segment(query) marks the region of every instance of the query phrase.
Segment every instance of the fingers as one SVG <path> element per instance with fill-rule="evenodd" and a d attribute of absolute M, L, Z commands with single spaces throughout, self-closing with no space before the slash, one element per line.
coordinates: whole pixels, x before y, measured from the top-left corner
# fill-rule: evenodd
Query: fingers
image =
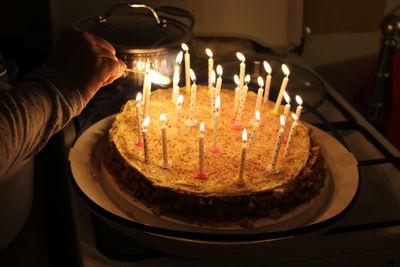
<path fill-rule="evenodd" d="M 84 37 L 95 46 L 108 50 L 114 55 L 116 54 L 116 50 L 115 49 L 109 42 L 102 38 L 98 36 L 91 34 L 87 32 L 81 32 L 86 36 Z"/>
<path fill-rule="evenodd" d="M 116 62 L 107 57 L 105 57 L 104 59 L 103 57 L 104 63 L 105 64 L 109 64 L 109 65 L 111 69 L 109 72 L 109 74 L 108 78 L 104 81 L 103 82 L 101 86 L 102 87 L 112 83 L 115 80 L 122 76 L 125 71 L 126 67 L 126 65 L 123 61 L 119 60 L 120 61 Z"/>
<path fill-rule="evenodd" d="M 97 46 L 93 48 L 94 52 L 100 57 L 106 57 L 115 61 L 116 62 L 120 61 L 119 60 L 116 55 L 111 52 L 110 50 L 103 47 L 102 47 Z"/>

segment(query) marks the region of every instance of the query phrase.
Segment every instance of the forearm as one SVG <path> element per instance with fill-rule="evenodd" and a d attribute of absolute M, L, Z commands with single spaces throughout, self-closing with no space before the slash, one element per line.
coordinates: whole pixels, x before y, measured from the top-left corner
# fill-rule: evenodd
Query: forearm
<path fill-rule="evenodd" d="M 51 69 L 46 69 L 42 68 L 32 74 L 22 83 L 8 91 L 0 92 L 0 181 L 16 170 L 23 161 L 40 151 L 52 135 L 60 130 L 75 116 L 80 113 L 84 105 L 82 98 L 79 92 L 71 81 L 61 73 Z"/>

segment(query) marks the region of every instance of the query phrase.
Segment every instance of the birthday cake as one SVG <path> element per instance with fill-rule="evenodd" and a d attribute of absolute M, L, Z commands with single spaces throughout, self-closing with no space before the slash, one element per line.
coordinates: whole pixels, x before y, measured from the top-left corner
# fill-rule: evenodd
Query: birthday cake
<path fill-rule="evenodd" d="M 195 110 L 193 117 L 198 123 L 194 126 L 187 126 L 185 122 L 190 116 L 190 93 L 185 93 L 179 117 L 176 102 L 171 100 L 172 90 L 161 89 L 152 92 L 148 108 L 148 114 L 151 119 L 146 136 L 147 162 L 145 161 L 144 148 L 140 143 L 135 100 L 129 100 L 115 116 L 108 134 L 108 139 L 104 154 L 104 165 L 120 188 L 151 209 L 154 214 L 172 216 L 177 214 L 188 221 L 199 224 L 235 223 L 244 227 L 252 227 L 255 220 L 265 217 L 277 218 L 318 195 L 324 184 L 324 174 L 323 159 L 318 146 L 312 139 L 310 131 L 300 120 L 289 148 L 284 157 L 287 140 L 293 121 L 292 116 L 288 116 L 274 171 L 271 171 L 271 161 L 276 150 L 277 136 L 281 127 L 279 115 L 283 113 L 282 105 L 277 115 L 271 112 L 274 106 L 273 102 L 262 103 L 259 109 L 261 116 L 256 134 L 252 137 L 256 100 L 257 95 L 253 92 L 248 92 L 240 124 L 247 129 L 252 146 L 247 146 L 245 159 L 242 159 L 243 146 L 242 131 L 233 129 L 237 116 L 235 109 L 235 91 L 222 89 L 220 93 L 221 106 L 219 113 L 218 133 L 214 134 L 209 88 L 205 86 L 197 86 Z M 204 176 L 199 176 L 199 127 L 201 122 L 205 123 L 204 136 Z M 166 114 L 166 146 L 169 166 L 163 165 L 163 154 L 162 122 L 159 118 L 160 114 Z M 216 135 L 215 143 L 219 153 L 212 149 L 213 139 Z M 243 170 L 242 177 L 238 180 L 241 167 Z"/>

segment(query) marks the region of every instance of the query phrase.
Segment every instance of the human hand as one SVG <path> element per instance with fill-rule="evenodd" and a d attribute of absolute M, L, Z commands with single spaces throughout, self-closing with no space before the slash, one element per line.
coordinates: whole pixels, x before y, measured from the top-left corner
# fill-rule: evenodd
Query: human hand
<path fill-rule="evenodd" d="M 99 37 L 80 30 L 74 27 L 70 27 L 62 33 L 55 47 L 46 62 L 47 65 L 63 72 L 73 81 L 80 92 L 86 104 L 100 88 L 111 83 L 122 75 L 127 66 L 115 56 L 116 51 L 110 43 Z"/>

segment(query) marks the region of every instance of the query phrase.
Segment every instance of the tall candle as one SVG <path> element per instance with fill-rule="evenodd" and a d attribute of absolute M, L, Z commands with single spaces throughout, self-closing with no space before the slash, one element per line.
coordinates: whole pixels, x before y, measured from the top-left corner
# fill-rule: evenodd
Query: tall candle
<path fill-rule="evenodd" d="M 271 163 L 269 166 L 269 170 L 271 173 L 275 173 L 277 172 L 276 167 L 276 165 L 283 137 L 284 133 L 285 121 L 283 115 L 281 115 L 280 118 L 280 122 L 281 126 L 278 132 L 278 136 L 277 137 L 273 155 Z"/>
<path fill-rule="evenodd" d="M 236 85 L 235 92 L 234 107 L 234 111 L 237 112 L 238 110 L 239 103 L 240 99 L 240 91 L 239 82 L 239 78 L 237 74 L 235 74 L 234 77 L 234 81 Z"/>
<path fill-rule="evenodd" d="M 298 95 L 297 94 L 295 98 L 298 105 L 296 109 L 296 115 L 299 120 L 301 115 L 302 110 L 302 106 L 303 102 L 301 97 Z"/>
<path fill-rule="evenodd" d="M 190 91 L 190 60 L 189 47 L 184 43 L 182 43 L 181 46 L 182 48 L 185 52 L 184 56 L 185 62 L 185 77 L 186 91 Z"/>
<path fill-rule="evenodd" d="M 248 150 L 252 147 L 252 146 L 254 142 L 256 135 L 257 132 L 259 127 L 260 121 L 260 114 L 259 110 L 256 110 L 255 120 L 254 122 L 252 131 L 248 145 L 247 151 Z"/>
<path fill-rule="evenodd" d="M 166 122 L 166 115 L 164 114 L 160 114 L 160 119 L 162 123 L 161 127 L 162 137 L 162 143 L 163 155 L 163 159 L 160 165 L 163 168 L 167 168 L 171 167 L 172 164 L 171 163 L 168 159 L 168 151 L 167 142 L 167 138 L 166 129 L 167 131 Z"/>
<path fill-rule="evenodd" d="M 290 101 L 291 103 L 291 99 L 290 97 L 287 93 L 286 91 L 282 94 L 284 94 L 284 98 L 286 103 L 284 110 L 284 114 L 283 114 L 285 121 L 287 121 L 291 106 Z"/>
<path fill-rule="evenodd" d="M 179 74 L 175 73 L 173 77 L 173 83 L 172 100 L 175 101 L 176 101 L 178 96 L 179 96 L 179 88 L 180 90 L 178 83 L 179 85 Z"/>
<path fill-rule="evenodd" d="M 245 76 L 245 57 L 242 53 L 238 52 L 236 54 L 237 58 L 241 61 L 240 65 L 239 78 L 239 87 L 242 88 L 244 84 Z"/>
<path fill-rule="evenodd" d="M 209 57 L 208 62 L 208 88 L 211 89 L 212 85 L 211 76 L 212 70 L 213 72 L 214 66 L 213 53 L 210 48 L 206 48 L 205 51 L 208 57 Z"/>
<path fill-rule="evenodd" d="M 220 94 L 222 83 L 222 76 L 223 70 L 221 65 L 218 65 L 216 69 L 216 71 L 218 75 L 218 77 L 216 83 L 216 95 L 219 96 Z"/>
<path fill-rule="evenodd" d="M 268 103 L 267 102 L 269 98 L 270 90 L 271 78 L 272 78 L 271 74 L 272 70 L 268 62 L 266 61 L 263 62 L 264 66 L 264 67 L 267 73 L 265 85 L 264 98 L 264 103 Z"/>
<path fill-rule="evenodd" d="M 264 83 L 262 78 L 260 75 L 258 78 L 258 83 L 259 87 L 257 95 L 255 109 L 255 114 L 256 112 L 256 111 L 260 109 L 260 107 L 263 95 L 264 90 L 263 87 Z"/>
<path fill-rule="evenodd" d="M 289 134 L 288 140 L 285 147 L 284 155 L 285 159 L 288 155 L 289 150 L 293 140 L 294 136 L 295 136 L 298 123 L 298 118 L 296 114 L 292 114 L 293 120 L 294 120 L 291 127 Z"/>
<path fill-rule="evenodd" d="M 205 126 L 203 121 L 200 125 L 199 144 L 199 169 L 196 173 L 196 177 L 199 178 L 203 178 L 203 179 L 208 177 L 208 173 L 205 170 L 204 148 L 204 130 Z"/>
<path fill-rule="evenodd" d="M 142 126 L 143 115 L 141 106 L 142 94 L 139 92 L 136 97 L 136 105 L 137 123 L 138 136 L 139 140 L 136 143 L 136 145 L 141 146 L 143 145 Z"/>
<path fill-rule="evenodd" d="M 285 91 L 289 80 L 288 77 L 290 73 L 290 72 L 286 65 L 284 64 L 282 64 L 282 70 L 285 76 L 282 81 L 282 83 L 280 89 L 279 94 L 277 98 L 273 112 L 276 114 L 278 114 L 279 107 L 281 104 L 283 97 L 283 92 Z"/>
<path fill-rule="evenodd" d="M 219 94 L 216 98 L 215 110 L 213 120 L 213 132 L 212 145 L 209 149 L 210 152 L 215 153 L 219 153 L 220 151 L 221 150 L 217 148 L 217 138 L 218 134 L 219 118 L 220 101 L 220 97 Z"/>
<path fill-rule="evenodd" d="M 247 147 L 247 130 L 245 129 L 243 129 L 242 136 L 242 144 L 240 166 L 239 171 L 239 175 L 235 183 L 242 184 L 244 183 L 244 174 L 246 157 Z"/>
<path fill-rule="evenodd" d="M 236 118 L 235 120 L 234 129 L 239 130 L 243 129 L 243 127 L 241 124 L 242 116 L 244 111 L 246 99 L 247 98 L 248 84 L 250 80 L 250 75 L 246 75 L 245 82 L 245 83 L 241 91 L 239 106 Z"/>
<path fill-rule="evenodd" d="M 216 88 L 214 87 L 215 83 L 216 75 L 214 69 L 211 74 L 211 79 L 212 85 L 210 89 L 211 103 L 211 107 L 212 121 L 214 117 L 215 106 L 216 96 Z"/>
<path fill-rule="evenodd" d="M 148 139 L 147 135 L 148 131 L 147 128 L 150 122 L 150 118 L 148 115 L 143 122 L 142 131 L 143 136 L 144 150 L 144 162 L 147 163 L 149 162 L 149 158 L 148 143 Z"/>
<path fill-rule="evenodd" d="M 151 89 L 152 83 L 150 69 L 150 64 L 149 59 L 146 64 L 146 72 L 144 80 L 144 89 L 145 95 L 143 95 L 144 99 L 144 116 L 147 116 L 149 111 L 148 112 L 150 101 Z"/>
<path fill-rule="evenodd" d="M 194 115 L 195 117 L 196 103 L 197 86 L 196 83 L 196 77 L 193 70 L 191 68 L 190 71 L 190 75 L 193 82 L 191 90 L 190 106 L 189 115 L 189 119 L 185 122 L 187 126 L 194 126 L 197 124 L 197 120 L 195 120 Z"/>
<path fill-rule="evenodd" d="M 177 118 L 176 123 L 178 130 L 179 133 L 181 129 L 181 121 L 182 111 L 182 107 L 183 99 L 184 101 L 183 95 L 180 95 L 177 100 Z"/>

